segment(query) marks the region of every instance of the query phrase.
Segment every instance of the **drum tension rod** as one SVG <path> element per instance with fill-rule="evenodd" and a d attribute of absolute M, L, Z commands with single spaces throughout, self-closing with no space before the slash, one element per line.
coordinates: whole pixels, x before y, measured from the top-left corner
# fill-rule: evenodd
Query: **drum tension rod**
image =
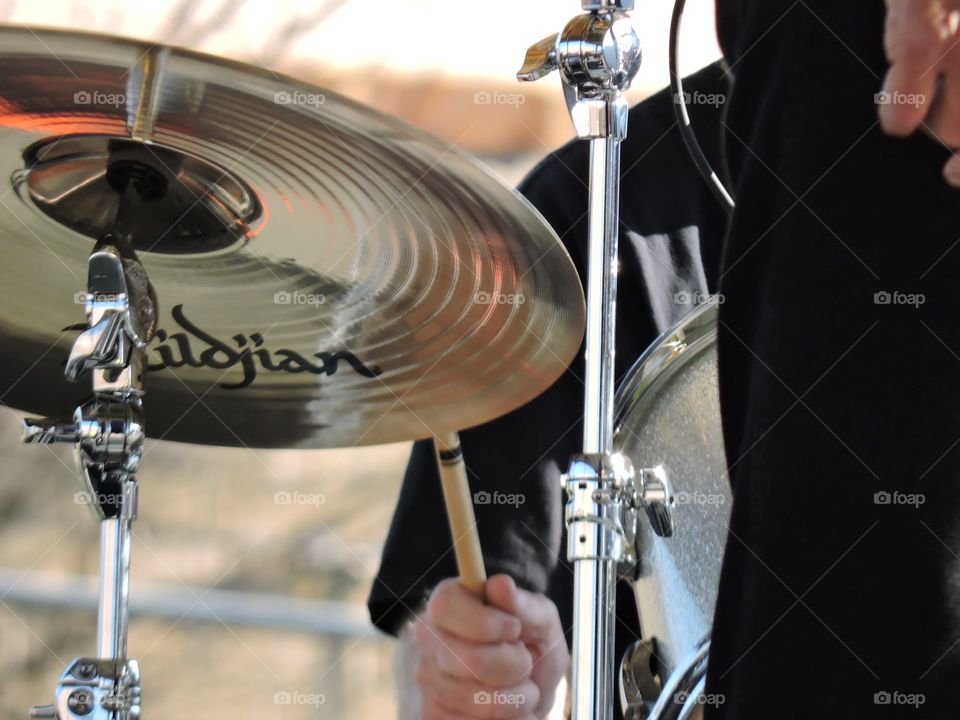
<path fill-rule="evenodd" d="M 23 423 L 22 440 L 27 443 L 73 442 L 79 462 L 83 492 L 78 497 L 92 508 L 101 524 L 100 581 L 97 657 L 73 660 L 58 680 L 54 704 L 31 708 L 30 717 L 71 720 L 136 720 L 140 717 L 140 675 L 137 660 L 127 660 L 128 602 L 131 524 L 137 515 L 138 484 L 135 476 L 141 461 L 145 433 L 142 403 L 145 348 L 156 332 L 157 302 L 147 274 L 117 222 L 118 229 L 102 236 L 89 257 L 85 310 L 88 327 L 74 342 L 64 371 L 72 382 L 92 373 L 93 398 L 75 410 L 72 421 L 64 422 L 48 419 L 28 419 Z M 138 202 L 129 188 L 122 203 L 130 211 Z"/>
<path fill-rule="evenodd" d="M 535 81 L 558 69 L 568 111 L 578 137 L 590 142 L 589 228 L 584 435 L 582 454 L 574 456 L 562 481 L 566 492 L 567 555 L 574 567 L 574 604 L 572 720 L 612 720 L 615 682 L 614 669 L 615 591 L 617 570 L 635 560 L 634 542 L 638 509 L 643 507 L 659 533 L 672 533 L 668 501 L 671 493 L 662 470 L 634 472 L 629 459 L 613 452 L 615 328 L 620 165 L 620 144 L 627 134 L 628 104 L 623 95 L 638 70 L 641 59 L 640 41 L 627 12 L 634 8 L 634 0 L 582 0 L 583 13 L 573 18 L 563 30 L 531 46 L 517 75 L 520 81 Z"/>

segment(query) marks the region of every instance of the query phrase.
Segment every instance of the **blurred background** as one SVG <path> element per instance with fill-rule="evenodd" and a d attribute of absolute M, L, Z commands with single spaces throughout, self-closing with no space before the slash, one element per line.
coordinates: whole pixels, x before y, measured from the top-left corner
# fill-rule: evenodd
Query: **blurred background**
<path fill-rule="evenodd" d="M 147 717 L 270 718 L 329 716 L 349 720 L 393 716 L 392 642 L 370 626 L 363 604 L 387 530 L 409 447 L 396 445 L 358 450 L 304 451 L 229 450 L 149 441 L 141 470 L 140 516 L 134 530 L 130 656 L 141 660 Z M 345 0 L 167 0 L 133 4 L 125 0 L 0 0 L 0 22 L 110 33 L 188 47 L 293 75 L 407 120 L 479 157 L 511 184 L 573 135 L 556 76 L 533 85 L 518 85 L 513 76 L 530 44 L 560 29 L 580 8 L 575 0 L 455 3 L 432 0 L 402 0 L 374 3 Z M 94 651 L 98 527 L 80 492 L 69 448 L 18 445 L 17 411 L 0 406 L 0 716 L 25 717 L 30 704 L 51 702 L 55 683 L 69 660 Z M 632 103 L 666 85 L 670 0 L 640 0 L 632 16 L 644 43 L 644 62 L 630 95 Z M 689 0 L 684 24 L 682 70 L 689 73 L 718 57 L 711 0 Z"/>

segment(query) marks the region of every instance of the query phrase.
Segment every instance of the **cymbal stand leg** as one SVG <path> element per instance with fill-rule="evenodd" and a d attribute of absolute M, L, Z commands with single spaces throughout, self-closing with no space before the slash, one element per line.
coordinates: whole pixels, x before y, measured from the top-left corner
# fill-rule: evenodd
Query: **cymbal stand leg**
<path fill-rule="evenodd" d="M 89 327 L 75 341 L 64 372 L 72 381 L 92 372 L 93 398 L 76 410 L 72 420 L 64 423 L 48 419 L 31 419 L 24 422 L 23 439 L 26 443 L 73 442 L 79 461 L 84 492 L 80 494 L 99 519 L 101 527 L 99 604 L 96 657 L 74 659 L 60 677 L 52 704 L 31 709 L 30 717 L 64 720 L 137 720 L 140 716 L 140 678 L 137 660 L 127 660 L 128 604 L 131 525 L 137 514 L 137 476 L 145 434 L 142 408 L 144 349 L 155 333 L 156 299 L 142 266 L 128 245 L 108 235 L 99 241 L 89 259 L 85 308 Z"/>
<path fill-rule="evenodd" d="M 530 47 L 517 78 L 531 82 L 559 69 L 567 107 L 579 138 L 590 140 L 589 251 L 587 301 L 585 404 L 583 454 L 574 456 L 563 481 L 567 495 L 566 516 L 569 560 L 573 563 L 575 577 L 572 698 L 572 720 L 612 720 L 615 681 L 614 668 L 615 588 L 618 564 L 628 558 L 631 529 L 623 526 L 636 497 L 630 461 L 613 452 L 614 344 L 618 232 L 620 143 L 627 132 L 628 105 L 623 95 L 639 67 L 641 55 L 639 39 L 626 12 L 633 8 L 633 0 L 582 0 L 583 13 L 569 22 L 563 31 Z"/>

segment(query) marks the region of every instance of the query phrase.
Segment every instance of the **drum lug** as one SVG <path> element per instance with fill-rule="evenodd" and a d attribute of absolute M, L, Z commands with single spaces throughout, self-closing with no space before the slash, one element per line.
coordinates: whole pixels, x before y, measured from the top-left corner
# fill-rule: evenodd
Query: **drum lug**
<path fill-rule="evenodd" d="M 620 664 L 618 685 L 621 707 L 625 720 L 642 720 L 648 717 L 651 708 L 661 693 L 661 681 L 652 668 L 656 657 L 656 640 L 651 638 L 636 641 L 627 650 Z"/>
<path fill-rule="evenodd" d="M 666 472 L 662 464 L 652 468 L 644 468 L 637 475 L 639 483 L 639 503 L 644 509 L 654 532 L 661 537 L 671 537 L 674 531 L 675 521 L 674 515 L 675 497 L 672 487 Z"/>
<path fill-rule="evenodd" d="M 675 497 L 665 470 L 662 466 L 649 468 L 623 475 L 619 484 L 622 500 L 620 506 L 623 549 L 619 559 L 618 572 L 620 576 L 636 580 L 640 573 L 639 561 L 640 551 L 637 546 L 640 519 L 639 514 L 641 507 L 645 513 L 654 533 L 665 538 L 673 536 L 675 521 L 674 513 Z"/>
<path fill-rule="evenodd" d="M 619 577 L 634 581 L 639 577 L 640 569 L 639 560 L 640 556 L 637 544 L 637 537 L 639 529 L 639 511 L 632 501 L 626 499 L 621 505 L 621 524 L 624 540 L 622 553 L 618 565 L 617 571 Z"/>
<path fill-rule="evenodd" d="M 651 720 L 691 720 L 702 711 L 703 706 L 710 641 L 709 636 L 704 638 L 694 652 L 682 660 L 669 676 L 663 681 L 663 688 L 648 716 Z"/>

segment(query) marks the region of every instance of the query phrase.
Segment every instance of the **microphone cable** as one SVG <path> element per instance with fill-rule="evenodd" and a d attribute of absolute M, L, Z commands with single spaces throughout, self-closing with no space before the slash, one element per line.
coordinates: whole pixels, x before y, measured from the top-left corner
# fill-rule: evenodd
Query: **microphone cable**
<path fill-rule="evenodd" d="M 693 129 L 686 105 L 686 97 L 679 68 L 679 39 L 682 17 L 687 0 L 675 0 L 671 21 L 669 43 L 669 67 L 671 92 L 673 96 L 674 110 L 684 143 L 699 172 L 710 188 L 717 200 L 722 204 L 728 215 L 732 213 L 735 206 L 734 200 L 714 170 L 702 149 Z"/>

